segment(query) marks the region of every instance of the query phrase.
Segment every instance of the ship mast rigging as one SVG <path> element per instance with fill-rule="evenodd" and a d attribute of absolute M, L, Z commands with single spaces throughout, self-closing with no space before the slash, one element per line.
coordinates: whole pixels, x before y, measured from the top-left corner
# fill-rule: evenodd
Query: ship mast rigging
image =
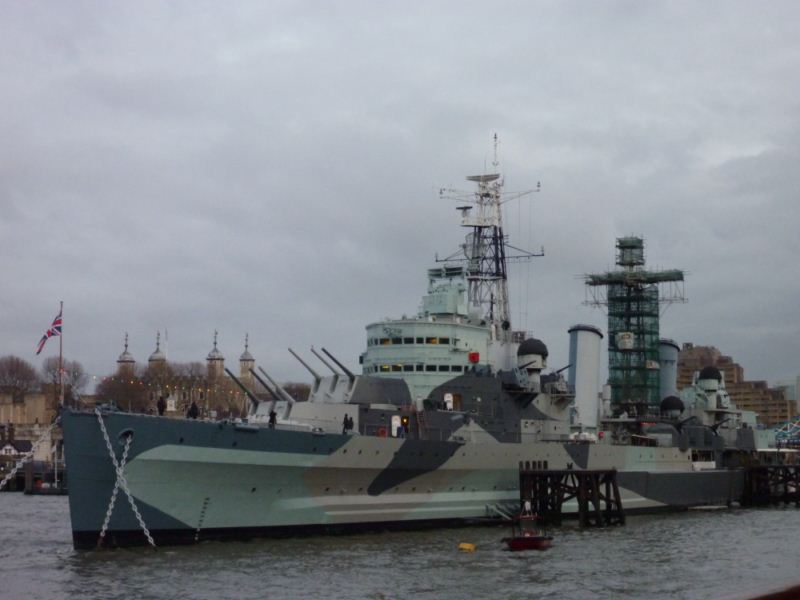
<path fill-rule="evenodd" d="M 539 191 L 542 185 L 538 184 L 536 189 L 517 192 L 503 192 L 504 180 L 498 169 L 497 147 L 498 141 L 496 133 L 494 139 L 494 158 L 492 164 L 495 172 L 481 175 L 467 176 L 467 180 L 476 183 L 476 190 L 466 191 L 443 188 L 439 191 L 440 197 L 458 201 L 457 210 L 461 211 L 461 226 L 470 230 L 459 251 L 436 262 L 466 262 L 466 276 L 468 284 L 468 298 L 471 309 L 479 313 L 484 321 L 491 325 L 491 339 L 508 342 L 512 341 L 512 331 L 510 318 L 507 265 L 509 261 L 522 261 L 544 255 L 543 249 L 537 253 L 511 246 L 503 229 L 502 206 L 512 200 L 517 200 Z"/>

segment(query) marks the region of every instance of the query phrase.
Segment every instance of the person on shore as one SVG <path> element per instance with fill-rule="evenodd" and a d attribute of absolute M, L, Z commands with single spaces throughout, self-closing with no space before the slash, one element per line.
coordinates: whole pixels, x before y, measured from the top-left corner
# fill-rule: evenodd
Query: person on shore
<path fill-rule="evenodd" d="M 187 412 L 187 418 L 193 419 L 197 419 L 199 414 L 199 410 L 197 405 L 195 401 L 192 401 L 192 402 Z"/>
<path fill-rule="evenodd" d="M 157 403 L 157 408 L 158 414 L 159 416 L 163 416 L 166 408 L 166 402 L 163 396 L 159 396 L 159 399 Z"/>

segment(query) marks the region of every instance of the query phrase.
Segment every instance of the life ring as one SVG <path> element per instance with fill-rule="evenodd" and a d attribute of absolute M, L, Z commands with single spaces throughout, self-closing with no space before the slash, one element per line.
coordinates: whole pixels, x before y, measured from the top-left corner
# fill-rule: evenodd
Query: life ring
<path fill-rule="evenodd" d="M 377 432 L 379 437 L 383 438 L 387 437 L 388 432 L 387 431 L 386 427 L 379 427 Z"/>

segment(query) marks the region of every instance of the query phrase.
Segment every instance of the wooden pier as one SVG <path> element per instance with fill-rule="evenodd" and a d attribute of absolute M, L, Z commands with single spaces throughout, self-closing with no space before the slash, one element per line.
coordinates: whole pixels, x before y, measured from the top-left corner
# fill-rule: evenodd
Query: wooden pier
<path fill-rule="evenodd" d="M 532 509 L 543 519 L 554 524 L 559 524 L 562 520 L 564 504 L 573 499 L 577 501 L 579 522 L 582 527 L 600 527 L 625 524 L 625 519 L 616 478 L 616 470 L 532 470 L 520 469 L 520 486 L 521 502 L 530 501 Z"/>
<path fill-rule="evenodd" d="M 741 502 L 742 506 L 761 506 L 794 503 L 796 507 L 800 507 L 800 465 L 760 465 L 746 468 L 744 487 Z"/>
<path fill-rule="evenodd" d="M 30 495 L 66 495 L 67 493 L 65 468 L 63 462 L 59 461 L 57 469 L 52 462 L 30 461 L 24 465 L 24 493 Z"/>

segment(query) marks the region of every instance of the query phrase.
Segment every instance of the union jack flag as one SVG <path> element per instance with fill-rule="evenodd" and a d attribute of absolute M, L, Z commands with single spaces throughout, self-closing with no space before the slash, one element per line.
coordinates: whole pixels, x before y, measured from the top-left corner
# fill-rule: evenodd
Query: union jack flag
<path fill-rule="evenodd" d="M 49 338 L 52 337 L 61 335 L 62 325 L 62 312 L 61 309 L 59 313 L 56 317 L 49 328 L 42 337 L 37 346 L 36 355 L 40 354 Z"/>

